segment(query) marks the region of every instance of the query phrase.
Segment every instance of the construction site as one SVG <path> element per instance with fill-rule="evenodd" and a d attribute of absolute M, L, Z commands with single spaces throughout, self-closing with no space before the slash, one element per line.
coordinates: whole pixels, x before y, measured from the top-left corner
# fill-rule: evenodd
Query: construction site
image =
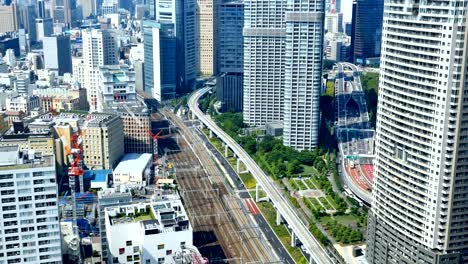
<path fill-rule="evenodd" d="M 147 133 L 153 142 L 154 169 L 150 183 L 142 193 L 132 194 L 134 202 L 139 202 L 148 198 L 157 181 L 161 179 L 174 179 L 193 228 L 193 240 L 200 253 L 211 263 L 285 263 L 283 259 L 276 254 L 270 243 L 271 238 L 266 238 L 262 230 L 254 219 L 260 212 L 255 203 L 247 201 L 239 195 L 239 191 L 231 178 L 225 175 L 215 157 L 205 145 L 200 133 L 193 133 L 197 129 L 189 122 L 190 127 L 178 116 L 168 109 L 150 114 L 149 130 L 131 111 L 127 109 L 130 116 L 135 119 L 137 125 Z M 84 122 L 72 127 L 67 123 L 62 130 L 59 129 L 62 140 L 70 143 L 64 145 L 64 158 L 67 162 L 60 185 L 62 192 L 60 204 L 63 234 L 66 246 L 65 253 L 72 262 L 81 263 L 83 252 L 91 247 L 92 241 L 99 237 L 100 227 L 100 210 L 97 192 L 93 192 L 93 180 L 107 181 L 112 178 L 112 169 L 89 170 L 85 158 L 87 151 L 83 147 L 82 137 L 86 136 L 88 124 L 96 117 L 86 116 Z M 70 116 L 66 121 L 72 120 L 75 116 Z"/>

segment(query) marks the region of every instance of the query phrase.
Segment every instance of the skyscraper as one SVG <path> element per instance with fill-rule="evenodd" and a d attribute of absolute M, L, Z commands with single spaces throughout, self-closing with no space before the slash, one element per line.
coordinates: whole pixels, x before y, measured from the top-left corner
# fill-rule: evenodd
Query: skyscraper
<path fill-rule="evenodd" d="M 466 234 L 468 218 L 467 186 L 468 178 L 467 164 L 468 156 L 468 125 L 467 120 L 468 112 L 467 75 L 466 58 L 468 50 L 467 46 L 466 19 L 467 10 L 466 1 L 455 1 L 443 6 L 439 2 L 411 0 L 407 1 L 386 1 L 384 18 L 375 150 L 376 156 L 372 207 L 369 213 L 367 256 L 369 263 L 466 263 L 468 259 L 468 238 Z"/>
<path fill-rule="evenodd" d="M 144 67 L 144 91 L 150 94 L 160 102 L 174 97 L 176 92 L 177 79 L 176 76 L 176 42 L 174 24 L 162 24 L 155 21 L 148 20 L 143 22 L 144 40 L 144 58 L 145 62 Z"/>
<path fill-rule="evenodd" d="M 20 151 L 18 146 L 0 147 L 0 194 L 2 209 L 0 221 L 0 227 L 2 231 L 2 239 L 0 243 L 0 259 L 5 263 L 22 263 L 26 262 L 37 263 L 58 263 L 62 261 L 58 205 L 58 193 L 56 179 L 55 161 L 53 156 L 43 155 L 32 150 Z"/>
<path fill-rule="evenodd" d="M 83 86 L 87 89 L 88 102 L 92 111 L 98 110 L 98 82 L 99 66 L 118 64 L 119 56 L 118 58 L 117 43 L 113 30 L 104 30 L 88 29 L 82 32 L 83 46 L 83 64 L 82 64 L 84 75 L 84 82 Z"/>
<path fill-rule="evenodd" d="M 215 31 L 214 29 L 216 12 L 215 4 L 215 0 L 197 0 L 198 6 L 198 29 L 199 37 L 198 35 L 199 47 L 198 51 L 199 53 L 199 70 L 202 75 L 207 75 L 209 76 L 214 74 L 215 58 L 215 51 L 214 47 L 215 35 L 214 37 Z"/>
<path fill-rule="evenodd" d="M 273 1 L 263 0 L 259 1 L 249 0 L 245 2 L 244 41 L 244 122 L 250 125 L 262 126 L 268 123 L 282 122 L 284 131 L 283 144 L 299 149 L 307 149 L 316 147 L 318 142 L 318 130 L 320 122 L 319 101 L 321 82 L 322 56 L 323 52 L 324 1 Z"/>
<path fill-rule="evenodd" d="M 286 36 L 285 31 L 285 18 L 286 0 L 245 0 L 244 5 L 244 85 L 243 110 L 244 122 L 249 125 L 254 126 L 261 126 L 271 122 L 282 122 L 283 118 L 284 81 L 285 45 Z"/>
<path fill-rule="evenodd" d="M 199 48 L 198 35 L 197 18 L 196 7 L 197 9 L 196 0 L 185 0 L 183 9 L 183 24 L 184 40 L 182 48 L 184 52 L 183 79 L 183 84 L 189 87 L 193 84 L 198 74 L 199 64 L 198 52 Z"/>
<path fill-rule="evenodd" d="M 13 32 L 17 31 L 18 29 L 18 24 L 19 22 L 17 14 L 17 7 L 14 3 L 8 6 L 0 6 L 0 33 Z"/>
<path fill-rule="evenodd" d="M 318 137 L 320 122 L 320 115 L 319 102 L 321 90 L 322 60 L 323 55 L 324 23 L 324 1 L 307 1 L 296 0 L 292 1 L 288 1 L 285 15 L 286 29 L 284 104 L 283 143 L 288 146 L 301 150 L 314 148 L 318 146 Z"/>
<path fill-rule="evenodd" d="M 21 6 L 20 9 L 20 16 L 19 14 L 20 20 L 20 28 L 24 28 L 29 35 L 29 40 L 32 41 L 36 41 L 36 27 L 35 23 L 36 17 L 35 7 L 32 5 L 27 5 L 25 6 Z"/>
<path fill-rule="evenodd" d="M 367 59 L 380 57 L 382 30 L 383 8 L 384 0 L 356 0 L 356 7 L 353 6 L 353 20 L 355 29 L 354 36 L 350 36 L 354 42 L 352 45 L 353 49 L 351 51 L 355 63 L 360 64 L 366 64 Z"/>
<path fill-rule="evenodd" d="M 37 18 L 36 21 L 36 41 L 40 42 L 41 41 L 42 41 L 44 37 L 51 36 L 53 33 L 53 22 L 52 18 Z"/>
<path fill-rule="evenodd" d="M 44 58 L 45 68 L 52 70 L 57 72 L 59 76 L 63 76 L 64 73 L 72 73 L 71 47 L 70 44 L 70 36 L 66 35 L 56 35 L 58 36 L 44 37 L 43 41 L 44 51 Z"/>
<path fill-rule="evenodd" d="M 218 9 L 217 40 L 217 72 L 220 76 L 217 80 L 217 98 L 221 103 L 221 111 L 242 111 L 243 83 L 243 35 L 242 35 L 244 20 L 244 5 L 242 1 L 229 1 L 220 4 Z"/>

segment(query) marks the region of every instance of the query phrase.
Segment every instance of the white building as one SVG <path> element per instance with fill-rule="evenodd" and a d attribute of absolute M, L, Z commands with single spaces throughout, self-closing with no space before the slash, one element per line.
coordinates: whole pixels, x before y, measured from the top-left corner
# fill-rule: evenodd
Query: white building
<path fill-rule="evenodd" d="M 11 67 L 12 68 L 16 66 L 16 57 L 13 49 L 7 49 L 5 55 L 3 59 L 5 63 Z"/>
<path fill-rule="evenodd" d="M 103 66 L 99 68 L 99 77 L 98 92 L 97 107 L 98 111 L 102 111 L 102 110 L 106 105 L 110 105 L 114 102 L 127 102 L 136 101 L 135 78 L 135 72 L 130 70 L 127 65 L 114 65 L 110 66 Z"/>
<path fill-rule="evenodd" d="M 214 47 L 215 45 L 214 40 L 215 40 L 214 36 L 215 32 L 214 28 L 215 22 L 215 10 L 216 4 L 214 0 L 197 0 L 198 8 L 197 7 L 198 19 L 198 30 L 199 51 L 199 69 L 202 75 L 210 76 L 214 74 L 214 63 L 215 51 Z"/>
<path fill-rule="evenodd" d="M 335 13 L 333 14 L 327 14 L 325 17 L 325 29 L 328 31 L 326 32 L 335 33 L 339 33 L 343 32 L 343 14 L 341 13 Z"/>
<path fill-rule="evenodd" d="M 39 108 L 40 106 L 40 101 L 38 97 L 36 96 L 29 96 L 17 95 L 19 96 L 10 97 L 6 98 L 6 109 L 7 111 L 18 112 L 22 112 L 26 114 L 27 114 L 33 109 Z"/>
<path fill-rule="evenodd" d="M 152 161 L 152 155 L 148 153 L 141 154 L 137 153 L 129 153 L 124 156 L 113 172 L 114 184 L 117 185 L 125 184 L 126 185 L 145 185 L 149 180 L 150 175 L 151 171 Z"/>
<path fill-rule="evenodd" d="M 87 89 L 87 96 L 91 111 L 95 111 L 97 109 L 98 101 L 99 71 L 99 66 L 118 64 L 118 51 L 116 38 L 113 31 L 109 30 L 104 30 L 88 29 L 82 32 L 83 46 L 83 81 L 82 85 Z M 79 64 L 75 64 L 77 69 Z"/>
<path fill-rule="evenodd" d="M 466 61 L 468 37 L 466 27 L 467 1 L 411 1 L 385 1 L 383 25 L 375 151 L 375 176 L 373 184 L 372 206 L 370 210 L 366 253 L 369 263 L 468 263 L 468 198 L 467 194 L 468 174 L 468 122 L 467 65 Z"/>
<path fill-rule="evenodd" d="M 113 207 L 109 207 L 105 209 L 106 230 L 109 254 L 108 263 L 133 263 L 137 261 L 141 263 L 163 263 L 165 264 L 176 263 L 174 259 L 177 252 L 184 248 L 193 247 L 193 239 L 192 228 L 182 203 L 177 195 L 167 196 L 163 199 L 149 203 L 144 203 Z"/>
<path fill-rule="evenodd" d="M 62 263 L 61 243 L 57 197 L 58 190 L 56 181 L 55 160 L 53 156 L 42 156 L 42 153 L 36 153 L 32 151 L 20 152 L 18 146 L 13 147 L 0 147 L 0 195 L 2 208 L 0 220 L 0 228 L 2 232 L 0 242 L 0 264 L 15 263 Z"/>
<path fill-rule="evenodd" d="M 320 120 L 319 102 L 321 87 L 322 61 L 324 37 L 324 12 L 325 0 L 318 1 L 252 0 L 246 0 L 244 11 L 244 105 L 243 110 L 244 120 L 247 124 L 255 126 L 263 126 L 269 123 L 283 122 L 283 143 L 299 150 L 317 148 Z"/>
<path fill-rule="evenodd" d="M 103 16 L 104 16 L 108 14 L 117 14 L 119 6 L 118 0 L 104 0 L 102 3 L 102 7 L 101 12 Z"/>

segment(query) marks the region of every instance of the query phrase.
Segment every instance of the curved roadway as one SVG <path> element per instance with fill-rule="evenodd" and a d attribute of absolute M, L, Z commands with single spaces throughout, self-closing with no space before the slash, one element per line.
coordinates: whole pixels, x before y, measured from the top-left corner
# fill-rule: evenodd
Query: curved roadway
<path fill-rule="evenodd" d="M 327 254 L 325 250 L 310 232 L 306 226 L 301 221 L 290 204 L 288 202 L 283 196 L 280 190 L 277 189 L 272 181 L 256 163 L 244 149 L 220 128 L 216 124 L 210 117 L 206 115 L 199 109 L 198 102 L 199 98 L 212 89 L 208 87 L 196 91 L 191 95 L 188 101 L 188 105 L 193 114 L 209 128 L 214 133 L 226 143 L 240 160 L 244 163 L 246 167 L 251 173 L 273 203 L 283 218 L 288 224 L 296 236 L 301 242 L 315 263 L 333 263 L 331 259 Z"/>

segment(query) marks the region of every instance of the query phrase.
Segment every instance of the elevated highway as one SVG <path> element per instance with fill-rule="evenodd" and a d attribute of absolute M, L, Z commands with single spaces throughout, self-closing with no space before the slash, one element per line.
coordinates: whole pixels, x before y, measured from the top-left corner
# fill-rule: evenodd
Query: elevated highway
<path fill-rule="evenodd" d="M 193 117 L 197 118 L 214 134 L 218 137 L 226 144 L 226 148 L 230 148 L 235 155 L 245 166 L 257 181 L 257 186 L 260 186 L 272 202 L 277 210 L 277 224 L 280 224 L 283 219 L 286 222 L 292 231 L 292 238 L 291 245 L 296 246 L 299 240 L 308 255 L 310 255 L 309 263 L 334 263 L 325 250 L 310 232 L 307 227 L 300 219 L 290 204 L 279 189 L 271 179 L 257 164 L 243 148 L 226 133 L 207 115 L 202 112 L 198 106 L 198 102 L 201 97 L 213 88 L 207 87 L 195 91 L 190 97 L 188 101 L 188 105 Z"/>

